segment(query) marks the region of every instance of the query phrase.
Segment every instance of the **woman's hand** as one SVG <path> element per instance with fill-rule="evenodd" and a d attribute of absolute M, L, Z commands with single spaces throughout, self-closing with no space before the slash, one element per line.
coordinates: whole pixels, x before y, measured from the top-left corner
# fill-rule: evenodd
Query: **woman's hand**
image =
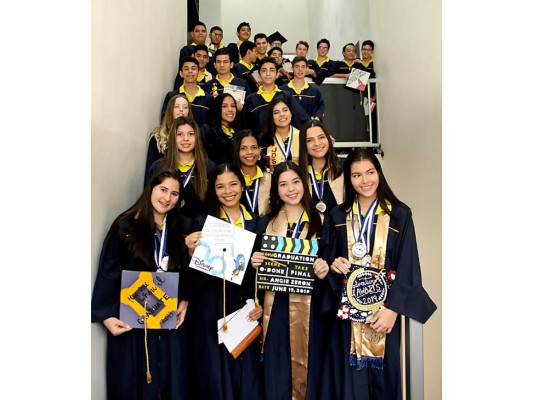
<path fill-rule="evenodd" d="M 249 321 L 255 321 L 259 319 L 262 316 L 263 312 L 261 305 L 258 305 L 248 313 L 247 317 Z"/>
<path fill-rule="evenodd" d="M 113 336 L 117 336 L 124 333 L 129 331 L 132 329 L 131 326 L 115 317 L 111 317 L 104 320 L 103 324 L 109 331 Z"/>
<path fill-rule="evenodd" d="M 188 301 L 182 300 L 179 303 L 177 311 L 177 316 L 176 329 L 178 329 L 183 323 L 185 319 L 186 314 L 188 305 Z"/>
<path fill-rule="evenodd" d="M 329 271 L 329 267 L 325 260 L 321 259 L 322 258 L 317 258 L 314 263 L 313 266 L 315 276 L 319 279 L 323 280 Z"/>
<path fill-rule="evenodd" d="M 395 323 L 398 313 L 387 308 L 384 308 L 376 314 L 370 321 L 370 327 L 379 333 L 390 333 Z"/>
<path fill-rule="evenodd" d="M 337 257 L 332 264 L 331 269 L 332 272 L 339 274 L 346 274 L 349 272 L 350 266 L 350 261 L 343 257 Z"/>
<path fill-rule="evenodd" d="M 201 231 L 197 231 L 190 234 L 185 238 L 185 243 L 189 250 L 189 255 L 192 256 L 196 247 L 200 244 L 200 240 L 202 236 L 202 232 Z"/>
<path fill-rule="evenodd" d="M 251 263 L 254 268 L 258 268 L 263 262 L 265 258 L 264 254 L 261 252 L 254 252 L 251 259 Z"/>

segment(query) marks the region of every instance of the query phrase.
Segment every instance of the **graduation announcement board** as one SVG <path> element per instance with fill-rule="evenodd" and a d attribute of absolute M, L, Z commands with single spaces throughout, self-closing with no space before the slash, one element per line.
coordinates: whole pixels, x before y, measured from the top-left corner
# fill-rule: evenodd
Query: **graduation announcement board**
<path fill-rule="evenodd" d="M 267 235 L 263 235 L 261 245 L 261 250 L 265 256 L 263 264 L 259 267 L 257 280 L 258 290 L 267 290 L 277 292 L 281 292 L 299 294 L 310 295 L 313 289 L 314 275 L 313 264 L 317 257 L 318 248 L 318 244 L 317 240 L 309 240 Z"/>

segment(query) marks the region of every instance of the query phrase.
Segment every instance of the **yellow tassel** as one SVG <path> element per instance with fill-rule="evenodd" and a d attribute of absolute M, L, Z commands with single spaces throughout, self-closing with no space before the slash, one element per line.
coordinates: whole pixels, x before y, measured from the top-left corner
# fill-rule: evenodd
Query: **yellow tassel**
<path fill-rule="evenodd" d="M 148 384 L 150 384 L 152 381 L 151 373 L 149 372 L 147 372 L 146 375 L 146 379 Z"/>

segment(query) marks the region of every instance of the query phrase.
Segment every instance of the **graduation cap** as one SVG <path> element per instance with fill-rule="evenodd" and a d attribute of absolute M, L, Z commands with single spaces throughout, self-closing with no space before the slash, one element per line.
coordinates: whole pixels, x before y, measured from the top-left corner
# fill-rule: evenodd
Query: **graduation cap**
<path fill-rule="evenodd" d="M 278 32 L 280 31 L 276 31 L 276 32 L 270 35 L 267 39 L 270 44 L 275 41 L 278 40 L 283 44 L 283 43 L 287 42 L 287 40 L 283 35 Z"/>

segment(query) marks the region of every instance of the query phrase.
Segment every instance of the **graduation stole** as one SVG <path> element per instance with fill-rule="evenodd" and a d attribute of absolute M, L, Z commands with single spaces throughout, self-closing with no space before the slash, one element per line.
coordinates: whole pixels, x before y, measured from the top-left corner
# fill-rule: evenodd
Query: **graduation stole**
<path fill-rule="evenodd" d="M 308 349 L 311 296 L 307 295 L 293 294 L 289 294 L 289 326 L 291 365 L 292 393 L 292 399 L 305 399 L 307 386 Z M 268 235 L 286 236 L 288 223 L 286 213 L 282 210 L 275 219 L 269 222 L 266 231 Z M 263 329 L 263 351 L 270 317 L 275 296 L 275 292 L 266 291 L 264 298 Z M 309 225 L 305 225 L 300 233 L 299 237 L 306 237 Z"/>
<path fill-rule="evenodd" d="M 288 138 L 288 145 L 286 149 L 283 142 L 278 140 L 277 134 L 275 134 L 273 140 L 274 144 L 267 147 L 267 153 L 270 157 L 270 167 L 272 171 L 275 169 L 276 165 L 282 162 L 287 160 L 291 160 L 298 164 L 299 154 L 299 130 L 291 125 Z"/>
<path fill-rule="evenodd" d="M 350 365 L 360 369 L 369 366 L 373 368 L 383 369 L 383 361 L 385 349 L 386 334 L 377 332 L 371 328 L 369 323 L 364 323 L 351 321 Z M 375 231 L 374 243 L 371 260 L 371 267 L 380 270 L 385 267 L 385 262 L 387 238 L 390 216 L 382 210 L 378 215 Z M 352 248 L 356 242 L 351 225 L 352 221 L 350 212 L 348 212 L 346 218 L 346 226 L 348 247 L 347 250 L 348 258 L 352 264 L 358 264 L 361 262 L 356 260 L 352 253 Z M 354 223 L 358 232 L 360 228 L 358 218 L 354 218 Z"/>

